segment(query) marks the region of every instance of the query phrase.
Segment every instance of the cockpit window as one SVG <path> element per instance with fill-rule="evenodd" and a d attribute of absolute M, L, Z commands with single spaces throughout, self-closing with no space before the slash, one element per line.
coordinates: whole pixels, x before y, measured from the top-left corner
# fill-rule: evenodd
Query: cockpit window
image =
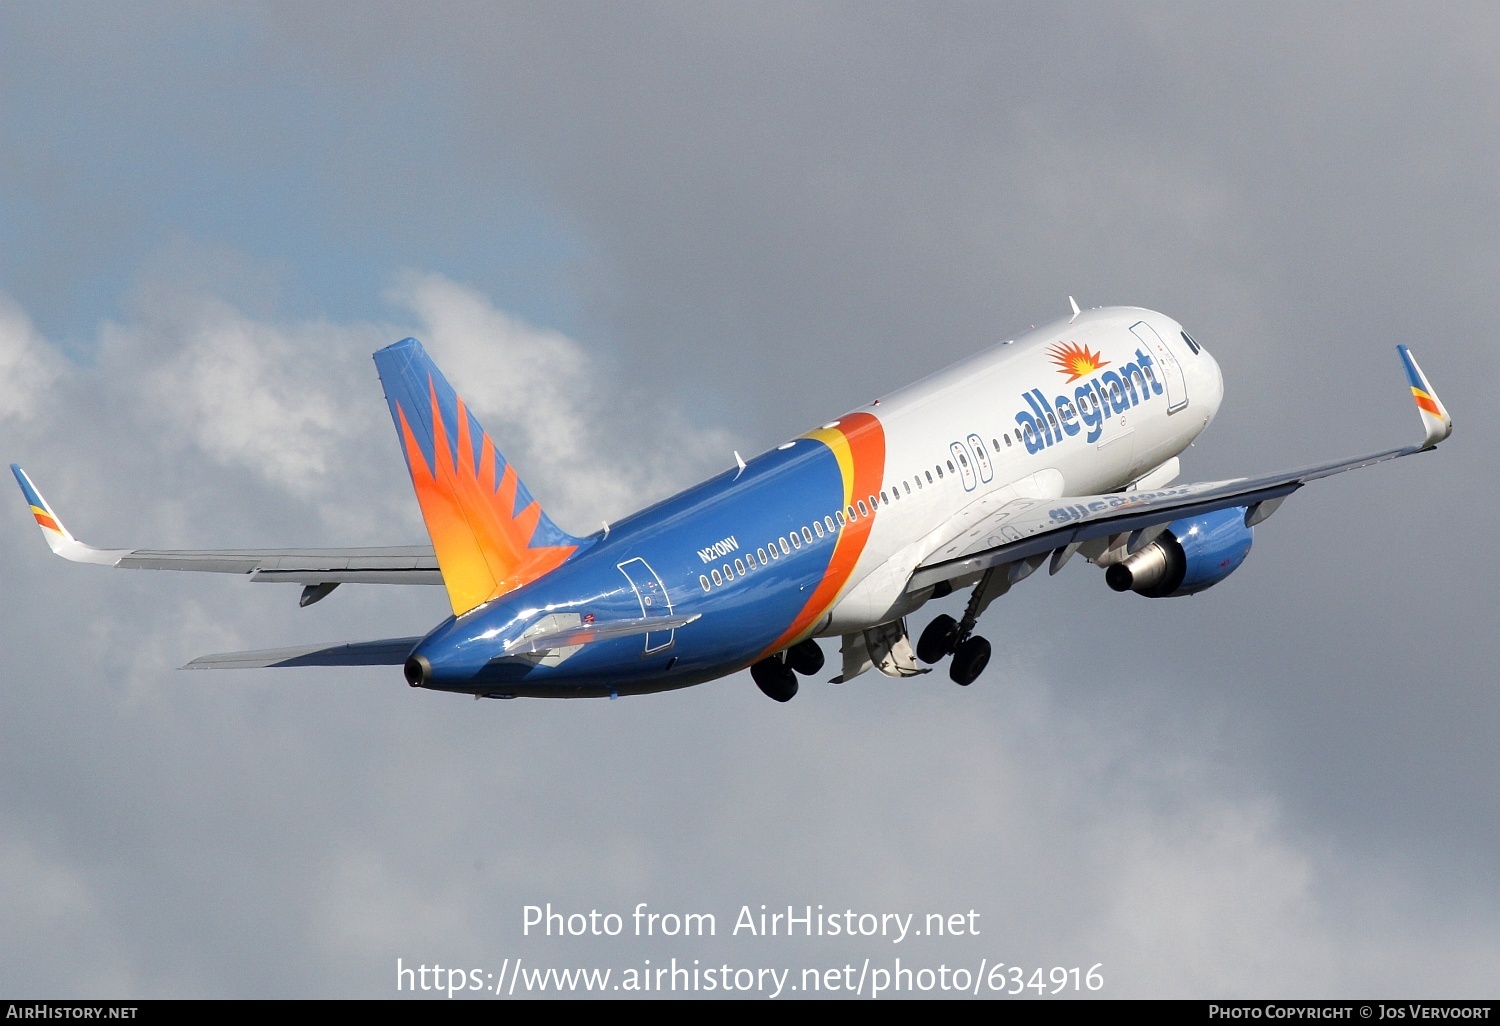
<path fill-rule="evenodd" d="M 1182 331 L 1181 335 L 1187 345 L 1193 354 L 1197 355 L 1201 352 L 1200 347 L 1196 342 L 1186 331 Z"/>

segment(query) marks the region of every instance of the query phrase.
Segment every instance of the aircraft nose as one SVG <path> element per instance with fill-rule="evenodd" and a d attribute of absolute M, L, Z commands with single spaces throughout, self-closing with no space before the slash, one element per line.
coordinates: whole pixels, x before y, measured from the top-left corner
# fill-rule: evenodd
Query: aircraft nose
<path fill-rule="evenodd" d="M 1206 377 L 1207 377 L 1207 390 L 1211 398 L 1211 409 L 1216 413 L 1220 406 L 1224 393 L 1224 382 L 1220 367 L 1216 360 L 1208 353 L 1204 351 Z"/>

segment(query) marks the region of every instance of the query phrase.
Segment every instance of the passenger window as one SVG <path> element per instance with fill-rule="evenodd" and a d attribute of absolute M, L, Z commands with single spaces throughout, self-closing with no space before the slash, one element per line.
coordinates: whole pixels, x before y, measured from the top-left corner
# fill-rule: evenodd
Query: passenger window
<path fill-rule="evenodd" d="M 814 520 L 813 525 L 815 535 L 819 538 L 822 538 L 824 534 L 824 529 L 821 521 Z"/>
<path fill-rule="evenodd" d="M 1012 443 L 1010 435 L 1007 432 L 1004 436 L 1006 447 L 1011 447 Z"/>
<path fill-rule="evenodd" d="M 961 453 L 959 456 L 959 460 L 960 464 L 964 467 L 968 467 L 969 463 L 965 455 Z M 951 467 L 951 460 L 950 462 L 950 469 Z"/>
<path fill-rule="evenodd" d="M 724 577 L 726 581 L 732 581 L 735 576 L 730 565 L 726 563 L 722 568 Z"/>
<path fill-rule="evenodd" d="M 861 500 L 857 503 L 859 511 L 862 516 L 868 516 L 868 510 L 864 500 Z"/>
<path fill-rule="evenodd" d="M 769 554 L 773 560 L 779 558 L 779 553 L 775 542 L 773 541 L 768 547 Z"/>
<path fill-rule="evenodd" d="M 911 485 L 909 481 L 907 481 L 902 483 L 906 494 L 909 495 L 911 494 Z"/>
<path fill-rule="evenodd" d="M 723 581 L 720 571 L 717 568 L 711 571 L 714 585 L 722 585 Z"/>
<path fill-rule="evenodd" d="M 1000 450 L 1000 444 L 998 438 L 992 438 L 992 447 L 997 454 Z"/>
<path fill-rule="evenodd" d="M 899 500 L 901 493 L 899 484 L 892 486 L 891 493 L 892 500 Z"/>
<path fill-rule="evenodd" d="M 762 548 L 757 549 L 757 555 L 760 563 L 763 567 L 767 561 L 766 550 Z"/>
<path fill-rule="evenodd" d="M 950 473 L 956 472 L 956 470 L 952 460 L 948 460 L 947 463 L 947 467 Z"/>
<path fill-rule="evenodd" d="M 838 510 L 834 516 L 836 521 L 841 528 L 845 523 L 846 522 L 843 510 Z"/>
<path fill-rule="evenodd" d="M 737 558 L 734 565 L 737 573 L 742 576 L 745 574 L 746 570 L 745 565 L 742 559 Z"/>
<path fill-rule="evenodd" d="M 706 576 L 700 575 L 700 585 L 705 592 L 709 591 L 711 586 L 710 579 Z"/>
<path fill-rule="evenodd" d="M 886 492 L 882 491 L 880 496 L 882 505 L 889 505 L 889 500 Z"/>
<path fill-rule="evenodd" d="M 855 508 L 852 505 L 847 507 L 848 520 L 852 522 L 856 520 L 857 516 Z"/>
<path fill-rule="evenodd" d="M 941 466 L 935 467 L 938 478 L 940 479 L 944 476 Z"/>
<path fill-rule="evenodd" d="M 803 539 L 809 544 L 813 544 L 814 538 L 812 532 L 808 527 L 804 526 L 801 531 Z"/>
<path fill-rule="evenodd" d="M 789 555 L 791 550 L 788 546 L 788 542 L 784 536 L 783 538 L 779 539 L 779 545 L 782 553 Z"/>
<path fill-rule="evenodd" d="M 926 472 L 926 477 L 927 483 L 933 483 L 933 478 L 931 472 Z"/>
<path fill-rule="evenodd" d="M 790 541 L 793 549 L 800 549 L 801 545 L 801 540 L 799 536 L 795 531 L 790 536 Z"/>
<path fill-rule="evenodd" d="M 832 534 L 836 532 L 836 529 L 832 517 L 825 516 L 824 520 L 828 533 Z"/>

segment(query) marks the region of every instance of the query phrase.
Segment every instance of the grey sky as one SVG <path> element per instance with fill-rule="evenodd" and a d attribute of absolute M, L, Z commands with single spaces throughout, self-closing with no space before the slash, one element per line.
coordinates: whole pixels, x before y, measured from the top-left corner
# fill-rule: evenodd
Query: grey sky
<path fill-rule="evenodd" d="M 745 5 L 139 6 L 17 4 L 0 8 L 0 438 L 86 541 L 164 546 L 406 543 L 422 532 L 368 354 L 417 332 L 562 524 L 586 530 L 954 359 L 1079 302 L 1150 305 L 1183 320 L 1225 368 L 1221 417 L 1183 460 L 1191 479 L 1275 469 L 1393 444 L 1418 432 L 1392 346 L 1412 344 L 1458 424 L 1442 451 L 1309 487 L 1265 524 L 1246 566 L 1214 591 L 1174 602 L 1115 595 L 1084 565 L 1021 586 L 986 615 L 997 658 L 974 687 L 864 679 L 774 706 L 744 676 L 675 694 L 610 703 L 475 702 L 413 692 L 384 670 L 191 675 L 171 669 L 206 651 L 421 632 L 445 612 L 439 590 L 346 589 L 304 611 L 290 589 L 67 566 L 48 554 L 17 495 L 0 540 L 8 685 L 0 707 L 0 992 L 11 995 L 387 996 L 397 959 L 495 971 L 504 958 L 623 968 L 666 958 L 819 968 L 862 958 L 1104 967 L 1109 995 L 1493 995 L 1500 956 L 1500 814 L 1489 515 L 1495 496 L 1493 297 L 1500 274 L 1496 13 L 1490 5 Z M 741 904 L 916 912 L 981 910 L 982 937 L 887 944 L 724 938 Z M 715 942 L 523 939 L 520 906 L 550 901 L 573 910 L 679 909 L 719 915 Z"/>

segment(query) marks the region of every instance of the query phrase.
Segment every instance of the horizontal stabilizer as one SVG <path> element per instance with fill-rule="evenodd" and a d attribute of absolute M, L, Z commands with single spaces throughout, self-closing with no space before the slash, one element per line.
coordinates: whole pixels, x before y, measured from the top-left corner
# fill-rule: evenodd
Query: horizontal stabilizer
<path fill-rule="evenodd" d="M 685 616 L 659 616 L 584 623 L 544 630 L 524 635 L 506 647 L 505 655 L 510 656 L 544 652 L 602 641 L 661 631 L 669 631 L 689 624 L 699 619 L 702 614 L 692 614 Z"/>
<path fill-rule="evenodd" d="M 182 669 L 210 669 L 284 667 L 402 665 L 422 637 L 406 637 L 353 643 L 324 643 L 286 648 L 214 654 L 197 657 Z"/>

